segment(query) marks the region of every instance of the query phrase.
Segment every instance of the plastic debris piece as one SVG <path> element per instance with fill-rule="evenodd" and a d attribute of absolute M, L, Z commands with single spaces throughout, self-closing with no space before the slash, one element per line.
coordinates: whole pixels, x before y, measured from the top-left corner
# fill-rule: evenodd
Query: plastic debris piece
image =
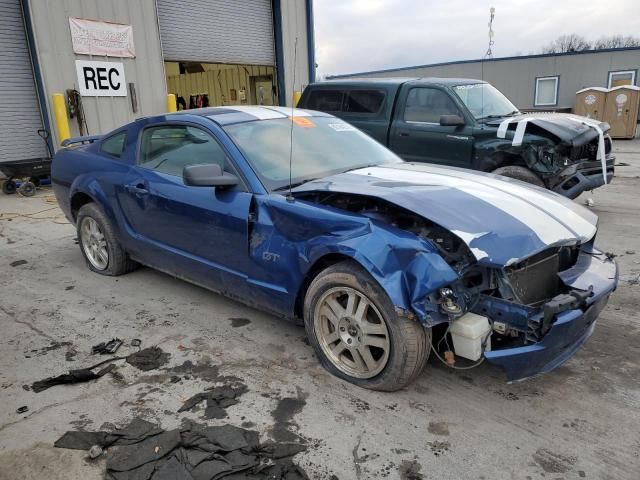
<path fill-rule="evenodd" d="M 103 451 L 102 447 L 98 445 L 93 445 L 89 450 L 89 456 L 92 460 L 93 459 L 97 458 L 102 455 Z"/>
<path fill-rule="evenodd" d="M 453 352 L 449 350 L 444 352 L 444 356 L 446 363 L 450 366 L 454 366 L 455 364 L 455 357 L 454 352 Z"/>
<path fill-rule="evenodd" d="M 25 406 L 27 405 L 19 407 L 16 411 L 16 413 L 20 414 L 25 413 L 29 410 L 28 406 Z"/>

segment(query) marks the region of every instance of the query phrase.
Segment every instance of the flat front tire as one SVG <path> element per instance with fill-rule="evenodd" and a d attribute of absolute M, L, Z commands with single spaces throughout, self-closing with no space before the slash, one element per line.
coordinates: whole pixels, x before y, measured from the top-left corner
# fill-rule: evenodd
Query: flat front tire
<path fill-rule="evenodd" d="M 94 203 L 88 203 L 81 207 L 76 220 L 78 240 L 82 253 L 90 270 L 103 275 L 116 276 L 133 271 L 138 264 L 130 259 L 120 243 L 108 218 L 99 206 Z"/>
<path fill-rule="evenodd" d="M 431 330 L 425 328 L 416 321 L 397 315 L 388 296 L 372 277 L 355 262 L 345 261 L 329 267 L 316 276 L 307 290 L 304 303 L 304 318 L 307 335 L 323 366 L 334 375 L 364 388 L 385 391 L 395 391 L 409 384 L 420 374 L 428 358 L 431 341 Z"/>

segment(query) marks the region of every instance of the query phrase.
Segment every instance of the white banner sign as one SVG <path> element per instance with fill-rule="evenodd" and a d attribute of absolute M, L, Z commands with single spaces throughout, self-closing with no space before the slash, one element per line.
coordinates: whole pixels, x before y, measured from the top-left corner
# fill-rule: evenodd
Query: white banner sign
<path fill-rule="evenodd" d="M 75 18 L 69 16 L 69 22 L 73 47 L 73 51 L 78 54 L 135 58 L 135 53 L 132 26 L 123 24 L 112 23 Z"/>
<path fill-rule="evenodd" d="M 123 63 L 115 62 L 105 62 L 76 60 L 76 66 L 79 91 L 82 96 L 127 96 L 127 90 Z"/>

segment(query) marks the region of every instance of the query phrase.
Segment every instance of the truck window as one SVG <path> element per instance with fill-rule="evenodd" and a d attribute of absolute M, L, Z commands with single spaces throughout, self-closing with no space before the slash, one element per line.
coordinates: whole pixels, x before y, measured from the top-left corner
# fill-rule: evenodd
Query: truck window
<path fill-rule="evenodd" d="M 404 121 L 408 122 L 439 123 L 441 115 L 460 115 L 458 108 L 448 94 L 439 89 L 429 88 L 412 88 L 407 97 L 404 114 Z"/>
<path fill-rule="evenodd" d="M 344 111 L 346 112 L 368 114 L 374 114 L 379 112 L 385 99 L 385 95 L 383 91 L 375 90 L 354 90 L 348 92 L 347 95 Z"/>
<path fill-rule="evenodd" d="M 313 110 L 317 110 L 327 112 L 337 112 L 342 111 L 343 96 L 345 92 L 338 90 L 315 90 L 310 93 L 307 103 L 306 108 Z"/>

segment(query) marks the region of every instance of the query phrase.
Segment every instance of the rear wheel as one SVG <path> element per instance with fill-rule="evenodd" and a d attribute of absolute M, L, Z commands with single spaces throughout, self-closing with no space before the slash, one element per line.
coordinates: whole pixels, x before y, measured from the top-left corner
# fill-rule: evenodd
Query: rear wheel
<path fill-rule="evenodd" d="M 527 167 L 511 165 L 509 166 L 500 167 L 493 171 L 492 173 L 512 178 L 544 188 L 546 187 L 543 182 L 538 175 L 537 175 L 529 169 Z"/>
<path fill-rule="evenodd" d="M 16 184 L 13 180 L 9 179 L 2 183 L 2 189 L 3 193 L 8 195 L 13 194 L 15 193 L 17 188 Z"/>
<path fill-rule="evenodd" d="M 130 272 L 137 267 L 137 263 L 131 260 L 121 245 L 109 220 L 100 207 L 94 203 L 88 203 L 81 207 L 77 216 L 77 229 L 78 241 L 88 266 L 91 270 L 102 275 L 115 276 Z"/>
<path fill-rule="evenodd" d="M 304 308 L 305 327 L 310 341 L 325 368 L 338 377 L 365 388 L 386 391 L 395 391 L 411 383 L 421 372 L 428 358 L 430 348 L 431 332 L 416 321 L 397 315 L 391 302 L 382 288 L 356 263 L 347 261 L 329 267 L 320 273 L 311 283 L 305 297 Z"/>

